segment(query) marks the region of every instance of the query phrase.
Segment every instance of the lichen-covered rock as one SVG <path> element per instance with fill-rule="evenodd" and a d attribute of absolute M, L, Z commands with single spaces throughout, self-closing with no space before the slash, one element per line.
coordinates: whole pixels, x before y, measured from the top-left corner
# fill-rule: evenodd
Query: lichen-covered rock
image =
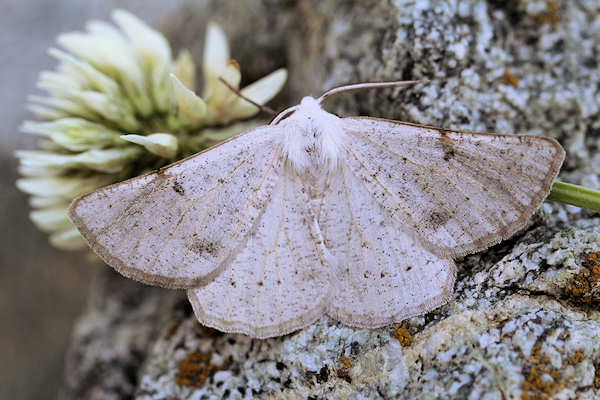
<path fill-rule="evenodd" d="M 523 233 L 484 252 L 458 259 L 459 273 L 453 298 L 447 305 L 398 325 L 375 330 L 352 329 L 324 317 L 306 329 L 280 338 L 261 340 L 221 333 L 199 326 L 185 301 L 129 283 L 111 291 L 99 286 L 100 295 L 122 303 L 129 292 L 144 293 L 137 305 L 126 309 L 135 316 L 118 315 L 125 307 L 91 308 L 76 330 L 68 375 L 73 391 L 91 397 L 92 389 L 80 390 L 76 371 L 105 367 L 104 354 L 123 355 L 137 348 L 140 356 L 109 374 L 123 392 L 141 399 L 293 398 L 510 399 L 600 399 L 600 220 L 591 212 L 547 202 Z M 339 0 L 317 1 L 253 0 L 245 2 L 208 0 L 191 5 L 167 20 L 169 36 L 188 46 L 199 38 L 207 18 L 215 18 L 224 26 L 249 79 L 285 64 L 291 72 L 287 98 L 293 103 L 306 94 L 316 95 L 333 86 L 349 82 L 403 79 L 435 79 L 432 83 L 409 89 L 369 92 L 333 100 L 330 109 L 344 115 L 365 114 L 445 127 L 483 131 L 545 134 L 560 139 L 568 152 L 562 179 L 600 188 L 600 158 L 596 155 L 600 122 L 600 3 L 593 1 L 466 1 L 456 0 L 347 2 Z M 87 382 L 106 387 L 100 378 Z M 144 323 L 132 324 L 139 312 Z M 72 355 L 86 354 L 82 361 Z M 81 324 L 89 327 L 83 336 Z"/>
<path fill-rule="evenodd" d="M 324 317 L 317 323 L 297 333 L 270 340 L 255 340 L 242 335 L 225 334 L 200 326 L 195 320 L 189 309 L 189 314 L 166 328 L 150 350 L 147 362 L 142 371 L 137 398 L 144 399 L 162 398 L 166 395 L 184 398 L 253 398 L 267 393 L 275 397 L 288 398 L 305 398 L 316 396 L 324 398 L 347 395 L 360 391 L 366 395 L 375 396 L 383 389 L 388 393 L 398 393 L 406 383 L 407 371 L 399 342 L 390 335 L 390 329 L 380 330 L 359 330 L 346 327 Z"/>
<path fill-rule="evenodd" d="M 66 381 L 60 398 L 85 399 L 115 399 L 131 398 L 136 390 L 138 372 L 146 356 L 146 352 L 166 320 L 173 318 L 172 307 L 181 297 L 181 292 L 171 291 L 143 286 L 120 277 L 116 272 L 107 269 L 94 280 L 84 313 L 75 326 L 71 347 L 66 360 Z"/>

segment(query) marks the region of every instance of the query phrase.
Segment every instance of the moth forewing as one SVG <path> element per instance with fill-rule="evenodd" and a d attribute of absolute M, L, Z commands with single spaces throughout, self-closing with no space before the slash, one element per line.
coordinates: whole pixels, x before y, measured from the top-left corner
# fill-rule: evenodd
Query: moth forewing
<path fill-rule="evenodd" d="M 379 201 L 398 223 L 409 225 L 423 240 L 431 251 L 441 256 L 457 257 L 484 249 L 509 237 L 523 227 L 536 209 L 547 195 L 564 159 L 564 151 L 556 140 L 540 136 L 487 134 L 447 130 L 380 119 L 359 117 L 343 119 L 346 133 L 353 139 L 346 142 L 352 162 L 361 164 L 364 180 L 383 192 Z"/>
<path fill-rule="evenodd" d="M 172 288 L 190 288 L 209 282 L 217 275 L 227 259 L 253 228 L 254 222 L 269 199 L 276 171 L 281 167 L 281 155 L 279 143 L 273 135 L 276 128 L 268 126 L 250 131 L 214 148 L 210 151 L 201 153 L 147 175 L 104 188 L 75 200 L 70 208 L 70 217 L 95 252 L 107 263 L 124 275 L 145 283 Z"/>

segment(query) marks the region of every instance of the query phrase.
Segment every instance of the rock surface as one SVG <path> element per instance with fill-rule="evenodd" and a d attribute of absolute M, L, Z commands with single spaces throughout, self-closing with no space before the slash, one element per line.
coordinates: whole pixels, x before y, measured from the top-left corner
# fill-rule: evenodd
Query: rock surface
<path fill-rule="evenodd" d="M 546 202 L 523 232 L 489 250 L 458 260 L 459 272 L 453 299 L 443 307 L 395 326 L 374 330 L 351 329 L 324 317 L 307 329 L 279 338 L 255 341 L 240 335 L 223 334 L 198 325 L 182 293 L 147 288 L 116 276 L 108 268 L 75 332 L 67 373 L 66 398 L 200 399 L 225 398 L 326 398 L 587 399 L 600 398 L 600 220 L 595 213 Z M 405 79 L 436 79 L 433 83 L 408 90 L 382 91 L 349 96 L 332 103 L 330 109 L 344 115 L 365 114 L 451 128 L 485 131 L 544 134 L 560 139 L 569 154 L 560 178 L 598 188 L 600 169 L 599 147 L 600 108 L 600 4 L 595 1 L 366 1 L 362 2 L 258 0 L 243 2 L 214 0 L 191 4 L 166 20 L 165 30 L 176 43 L 190 47 L 202 37 L 206 19 L 214 18 L 224 25 L 232 43 L 232 54 L 239 59 L 249 80 L 284 64 L 291 70 L 287 99 L 291 104 L 307 93 L 316 95 L 333 86 L 348 82 Z"/>

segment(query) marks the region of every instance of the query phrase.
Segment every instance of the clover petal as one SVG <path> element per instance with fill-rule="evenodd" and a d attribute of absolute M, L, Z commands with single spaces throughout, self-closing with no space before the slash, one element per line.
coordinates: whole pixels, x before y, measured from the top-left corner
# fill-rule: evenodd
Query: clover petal
<path fill-rule="evenodd" d="M 173 100 L 176 107 L 176 113 L 181 116 L 183 125 L 200 125 L 202 124 L 207 112 L 207 106 L 203 99 L 199 97 L 191 90 L 184 86 L 178 78 L 173 74 L 170 75 L 173 89 Z"/>
<path fill-rule="evenodd" d="M 164 158 L 172 158 L 177 154 L 178 146 L 178 139 L 173 135 L 165 133 L 157 133 L 145 136 L 132 134 L 128 135 L 122 135 L 121 138 L 125 140 L 142 146 L 150 152 Z"/>
<path fill-rule="evenodd" d="M 171 68 L 171 72 L 176 75 L 176 76 L 185 87 L 192 91 L 195 89 L 196 79 L 196 73 L 195 69 L 196 67 L 191 54 L 188 50 L 184 49 L 179 52 L 179 53 L 176 59 L 172 64 Z"/>
<path fill-rule="evenodd" d="M 279 69 L 247 86 L 241 90 L 241 94 L 256 103 L 263 105 L 274 97 L 282 88 L 287 78 L 287 71 L 284 69 Z M 240 119 L 247 118 L 258 113 L 259 109 L 254 105 L 238 96 L 236 101 L 230 107 L 227 114 L 233 119 Z"/>
<path fill-rule="evenodd" d="M 169 88 L 168 75 L 171 62 L 171 49 L 166 39 L 163 35 L 151 28 L 132 14 L 124 10 L 115 10 L 112 15 L 113 19 L 125 33 L 138 59 L 141 66 L 148 71 L 150 78 L 151 90 L 154 102 L 158 110 L 164 111 L 168 110 L 170 97 Z"/>
<path fill-rule="evenodd" d="M 219 82 L 219 78 L 223 73 L 230 59 L 228 42 L 224 32 L 219 26 L 212 22 L 208 22 L 204 47 L 203 60 L 204 88 L 202 96 L 205 99 L 209 99 L 213 96 L 213 92 L 216 86 Z"/>

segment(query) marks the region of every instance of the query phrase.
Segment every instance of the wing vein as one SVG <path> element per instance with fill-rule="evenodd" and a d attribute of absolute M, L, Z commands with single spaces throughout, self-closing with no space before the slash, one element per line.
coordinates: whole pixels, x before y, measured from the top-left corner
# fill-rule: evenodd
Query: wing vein
<path fill-rule="evenodd" d="M 348 191 L 348 186 L 345 174 L 342 174 L 344 192 L 348 207 L 350 218 L 351 233 L 353 229 L 356 233 L 360 242 L 360 253 L 362 269 L 358 272 L 358 281 L 355 275 L 355 279 L 352 279 L 351 269 L 349 267 L 350 260 L 348 260 L 347 268 L 349 279 L 353 286 L 357 289 L 357 293 L 364 293 L 360 289 L 362 285 L 360 278 L 367 270 L 364 253 L 364 246 L 365 242 L 363 232 L 356 220 L 352 207 L 352 203 Z M 349 235 L 348 248 L 348 255 L 350 255 L 351 244 L 350 243 L 351 235 Z"/>
<path fill-rule="evenodd" d="M 431 172 L 441 177 L 461 194 L 466 198 L 470 198 L 451 178 L 448 172 L 434 168 L 430 166 L 413 162 L 407 158 L 407 161 L 413 164 Z M 468 202 L 480 211 L 481 211 L 480 216 L 489 223 L 492 227 L 496 227 L 495 221 L 488 217 L 482 208 L 476 202 L 469 200 Z M 385 147 L 365 136 L 365 140 L 366 140 L 391 155 L 402 159 L 402 156 L 388 148 Z M 447 202 L 442 201 L 434 192 L 431 193 L 439 204 L 443 205 Z M 494 192 L 494 197 L 501 203 L 503 202 Z M 482 183 L 474 179 L 473 179 L 479 186 L 484 187 Z M 448 212 L 452 211 L 445 206 L 444 211 Z M 458 173 L 462 174 L 462 169 L 457 168 Z"/>
<path fill-rule="evenodd" d="M 152 263 L 149 269 L 152 269 L 156 264 L 160 256 L 173 237 L 176 231 L 191 208 L 199 201 L 207 197 L 224 184 L 224 183 L 218 182 L 215 186 L 205 191 L 197 197 L 186 201 L 185 209 L 177 221 L 174 228 L 170 230 L 166 238 L 163 242 Z M 153 232 L 147 229 L 142 236 L 142 238 L 139 238 L 134 247 L 128 256 L 126 262 L 130 262 L 131 258 L 135 253 L 139 247 L 139 245 Z M 235 173 L 242 165 L 246 163 L 246 160 L 244 160 L 235 167 L 226 175 L 226 179 L 228 179 L 235 174 Z M 208 208 L 208 203 L 202 210 L 203 218 L 202 216 L 202 221 L 207 217 L 205 212 Z M 154 225 L 155 227 L 159 225 Z"/>
<path fill-rule="evenodd" d="M 423 168 L 438 175 L 445 177 L 447 181 L 451 183 L 456 187 L 452 182 L 448 173 L 441 170 L 412 161 L 408 157 L 404 157 L 388 148 L 382 146 L 368 137 L 364 136 L 356 135 L 369 142 L 375 146 L 387 152 L 391 155 L 401 159 L 405 159 L 412 164 Z M 471 180 L 475 182 L 483 188 L 488 188 L 483 183 L 476 179 L 479 175 L 471 175 L 467 174 L 460 168 L 456 168 L 455 171 L 465 177 L 467 177 Z M 502 203 L 506 200 L 501 199 L 497 196 L 499 192 L 494 192 L 495 199 Z M 488 178 L 500 183 L 500 181 L 488 175 Z M 517 208 L 520 206 L 513 202 L 510 205 Z M 512 194 L 509 200 L 512 200 Z M 462 194 L 466 194 L 465 193 L 461 191 Z"/>
<path fill-rule="evenodd" d="M 153 189 L 151 193 L 147 194 L 142 200 L 143 204 L 137 201 L 141 195 L 135 199 L 132 203 L 115 221 L 103 228 L 97 235 L 103 235 L 119 223 L 121 223 L 124 219 L 141 209 L 158 193 L 171 184 L 172 176 L 165 177 L 165 182 L 157 188 Z M 196 202 L 201 199 L 209 193 L 215 190 L 225 183 L 217 182 L 217 184 L 211 188 L 206 190 L 202 195 L 195 199 L 186 200 L 189 202 Z M 235 172 L 238 169 L 247 161 L 242 159 L 242 162 L 235 167 L 227 174 L 227 178 L 231 177 Z M 136 209 L 132 209 L 137 205 Z"/>
<path fill-rule="evenodd" d="M 146 194 L 138 196 L 135 200 L 131 202 L 130 206 L 125 209 L 115 220 L 103 228 L 98 232 L 97 236 L 101 236 L 105 234 L 114 227 L 121 222 L 126 218 L 131 215 L 135 212 L 143 209 L 144 205 L 150 200 L 165 187 L 169 184 L 169 182 L 165 182 L 158 187 L 159 188 L 152 189 L 151 193 Z M 144 197 L 139 203 L 138 201 L 143 195 Z M 105 212 L 104 210 L 101 212 Z"/>
<path fill-rule="evenodd" d="M 272 257 L 275 253 L 275 249 L 277 245 L 279 238 L 281 226 L 281 219 L 278 224 L 274 239 L 270 246 L 265 248 L 265 254 L 263 260 L 261 264 L 260 273 L 260 281 L 263 286 L 259 285 L 254 310 L 254 316 L 255 326 L 260 326 L 259 317 L 260 312 L 264 311 L 260 306 L 261 299 L 264 294 L 265 290 L 264 281 L 267 264 Z M 282 181 L 283 189 L 282 193 L 286 193 L 286 181 L 284 178 Z M 283 207 L 283 202 L 284 196 L 282 195 L 281 199 L 280 206 Z"/>
<path fill-rule="evenodd" d="M 93 214 L 90 218 L 90 219 L 95 220 L 102 214 L 106 212 L 104 209 L 100 209 L 100 210 Z M 137 196 L 136 197 L 131 203 L 123 212 L 124 213 L 130 208 L 137 204 L 137 200 L 144 194 L 141 194 Z M 153 179 L 153 180 L 142 185 L 141 188 L 142 190 L 148 186 L 152 183 L 157 179 Z M 122 214 L 123 213 L 119 214 L 122 215 Z"/>
<path fill-rule="evenodd" d="M 250 197 L 249 201 L 247 202 L 243 212 L 240 217 L 236 226 L 232 231 L 232 233 L 227 241 L 229 243 L 239 235 L 239 228 L 248 211 L 254 203 L 257 197 L 268 177 L 274 168 L 275 164 L 275 160 L 279 157 L 279 152 L 275 152 L 275 156 L 271 160 L 269 167 L 265 173 L 258 187 L 254 192 L 254 195 Z M 190 248 L 187 248 L 181 260 L 185 260 L 191 250 Z M 221 265 L 223 261 L 228 257 L 226 256 L 218 261 L 217 265 Z M 225 256 L 230 249 L 230 247 L 228 247 L 222 251 Z M 195 230 L 194 234 L 197 235 L 200 229 L 200 227 Z M 247 235 L 248 235 L 252 232 L 248 230 Z"/>
<path fill-rule="evenodd" d="M 416 227 L 416 225 L 411 215 L 405 207 L 400 203 L 396 202 L 398 207 L 402 209 L 412 225 Z M 375 178 L 370 182 L 373 182 L 378 186 L 392 198 L 395 199 L 395 196 L 383 185 Z M 364 170 L 368 171 L 368 170 L 361 161 L 354 153 L 350 148 L 345 148 L 356 160 Z M 355 172 L 352 168 L 351 171 L 355 177 L 360 178 Z M 391 217 L 394 217 L 393 213 Z"/>
<path fill-rule="evenodd" d="M 478 210 L 478 215 L 484 220 L 493 228 L 497 228 L 497 221 L 488 216 L 479 203 L 475 202 L 466 194 L 464 190 L 453 181 L 447 172 L 407 160 L 411 163 L 442 178 L 448 184 L 464 197 L 469 205 Z M 436 193 L 437 192 L 427 192 L 435 199 L 436 205 L 448 214 L 452 214 L 453 210 L 448 207 L 447 202 L 443 201 Z M 368 138 L 364 139 L 391 155 L 399 158 L 403 158 L 402 156 L 395 152 L 376 143 Z M 459 223 L 460 219 L 455 219 L 455 221 L 463 233 L 467 233 L 470 231 L 463 225 Z M 505 203 L 496 194 L 494 191 L 489 194 L 501 203 Z M 477 183 L 482 189 L 485 188 L 483 184 L 475 179 L 471 178 L 471 180 Z M 365 165 L 364 161 L 358 159 L 355 153 L 352 153 L 363 166 Z M 460 174 L 463 174 L 459 168 L 455 170 Z M 510 204 L 514 207 L 516 205 Z"/>
<path fill-rule="evenodd" d="M 200 199 L 193 199 L 196 201 L 190 202 L 178 220 L 174 228 L 170 230 L 167 236 L 153 260 L 152 265 L 148 268 L 152 269 L 156 264 L 163 251 L 173 238 L 176 231 L 189 211 Z M 197 223 L 200 225 L 203 223 L 209 214 L 208 211 L 209 208 L 208 205 L 204 207 L 203 206 L 200 221 Z M 209 193 L 212 193 L 212 189 L 211 191 L 203 194 L 202 198 L 207 197 Z"/>
<path fill-rule="evenodd" d="M 415 228 L 416 231 L 421 237 L 423 233 L 418 230 L 418 225 L 415 223 L 411 213 L 408 211 L 396 197 L 396 196 L 389 191 L 386 186 L 381 183 L 372 173 L 370 181 L 376 184 L 386 192 L 395 203 L 396 206 L 403 209 L 407 215 L 407 217 L 411 222 Z M 347 148 L 350 154 L 355 158 L 362 168 L 366 171 L 371 172 L 357 155 L 349 148 Z M 456 220 L 457 224 L 461 229 L 463 235 L 468 231 L 464 226 L 460 224 L 460 221 Z M 441 205 L 445 211 L 449 211 L 446 207 L 445 209 L 442 202 Z M 391 215 L 393 219 L 394 214 L 387 210 L 387 211 Z"/>

